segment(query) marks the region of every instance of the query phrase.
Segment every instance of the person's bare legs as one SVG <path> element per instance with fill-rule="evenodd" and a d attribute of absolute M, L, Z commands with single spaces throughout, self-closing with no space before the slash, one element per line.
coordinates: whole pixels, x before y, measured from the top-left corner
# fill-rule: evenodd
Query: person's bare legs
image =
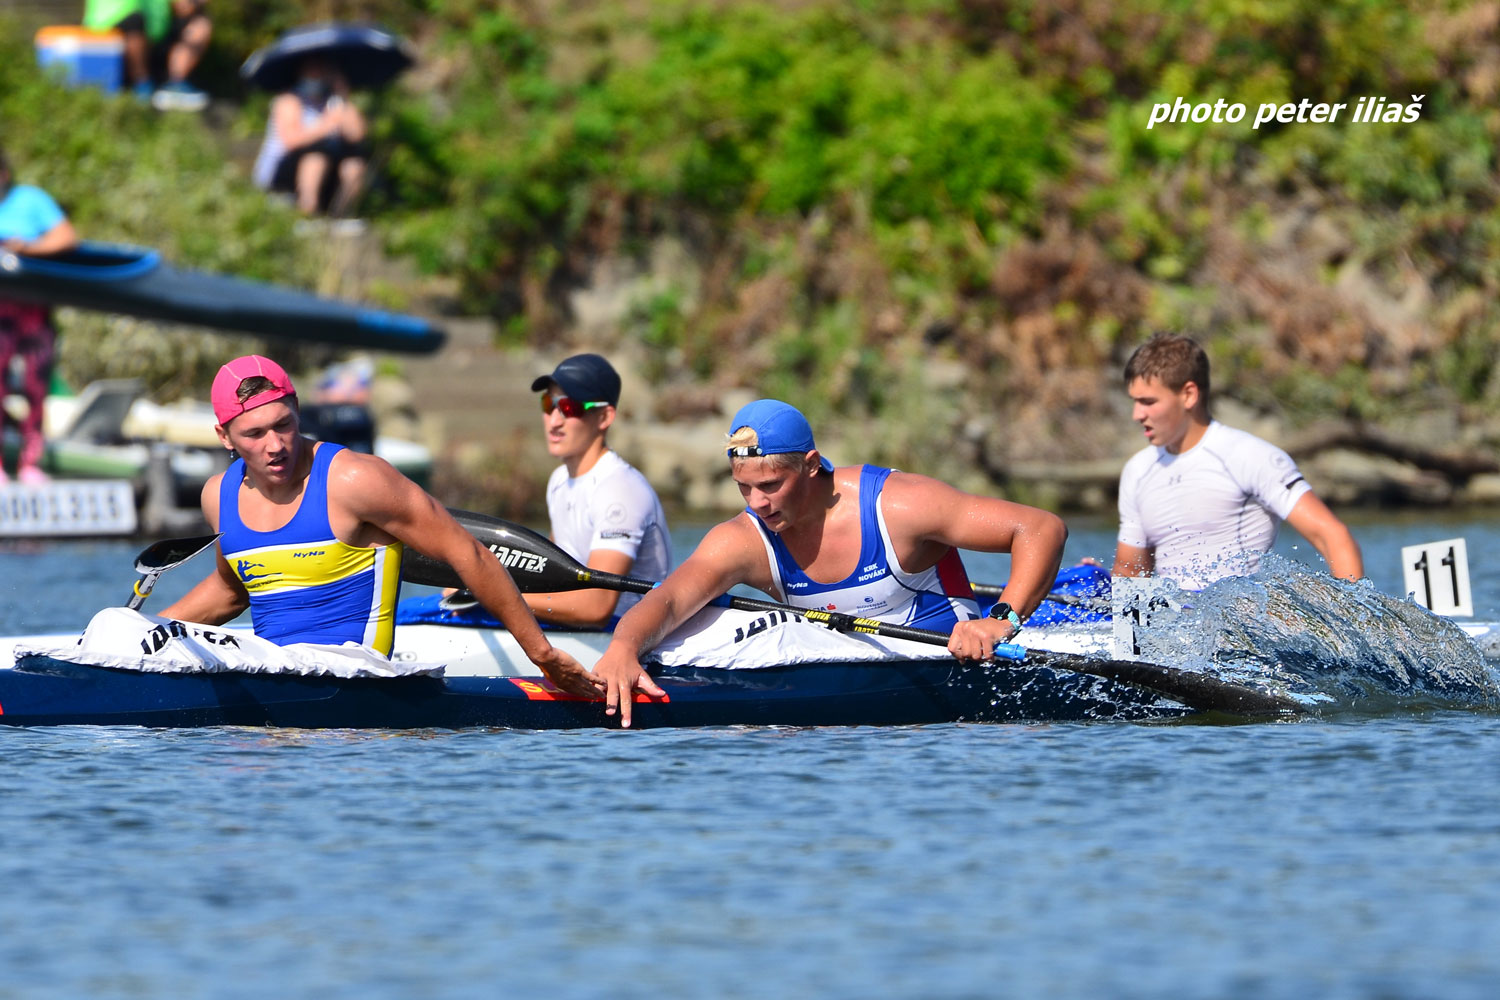
<path fill-rule="evenodd" d="M 0 436 L 3 436 L 5 429 L 15 423 L 9 413 L 3 405 L 4 397 L 9 393 L 9 372 L 12 360 L 18 349 L 19 343 L 17 335 L 8 329 L 0 329 Z M 0 486 L 8 484 L 10 479 L 1 463 L 0 466 Z"/>
<path fill-rule="evenodd" d="M 366 170 L 365 160 L 358 158 L 345 158 L 338 164 L 339 186 L 330 209 L 330 214 L 336 217 L 345 217 L 349 215 L 352 207 L 362 193 Z"/>
<path fill-rule="evenodd" d="M 136 86 L 150 80 L 148 64 L 148 45 L 144 32 L 136 31 L 123 31 L 124 47 L 124 59 L 128 86 Z"/>
<path fill-rule="evenodd" d="M 212 31 L 211 23 L 207 17 L 200 14 L 191 18 L 182 27 L 179 39 L 173 46 L 168 55 L 168 80 L 173 81 L 185 81 L 201 60 L 210 40 Z"/>
<path fill-rule="evenodd" d="M 309 152 L 302 155 L 297 164 L 296 171 L 296 192 L 298 209 L 305 215 L 314 215 L 318 211 L 320 194 L 329 164 L 326 154 Z"/>

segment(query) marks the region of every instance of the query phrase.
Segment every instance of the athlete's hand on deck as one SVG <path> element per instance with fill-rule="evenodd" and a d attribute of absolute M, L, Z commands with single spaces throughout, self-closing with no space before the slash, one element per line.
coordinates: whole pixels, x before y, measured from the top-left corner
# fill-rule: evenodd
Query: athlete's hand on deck
<path fill-rule="evenodd" d="M 622 728 L 628 728 L 631 723 L 634 692 L 638 690 L 648 695 L 660 697 L 666 694 L 642 668 L 636 655 L 623 650 L 619 650 L 612 644 L 595 666 L 595 675 L 604 685 L 606 701 L 606 715 L 614 715 L 618 710 Z"/>
<path fill-rule="evenodd" d="M 1016 631 L 1010 622 L 986 617 L 958 622 L 951 632 L 948 648 L 956 658 L 964 660 L 987 660 L 992 657 L 993 649 L 997 643 L 1009 641 Z"/>
<path fill-rule="evenodd" d="M 596 700 L 605 690 L 601 680 L 579 663 L 572 655 L 551 645 L 547 652 L 533 660 L 553 684 L 568 693 Z"/>

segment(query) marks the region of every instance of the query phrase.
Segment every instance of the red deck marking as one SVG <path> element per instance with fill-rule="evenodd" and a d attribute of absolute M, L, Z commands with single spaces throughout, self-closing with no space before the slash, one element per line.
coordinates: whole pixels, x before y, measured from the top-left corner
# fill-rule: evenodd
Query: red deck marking
<path fill-rule="evenodd" d="M 591 698 L 576 695 L 563 691 L 545 679 L 539 680 L 512 677 L 508 679 L 525 693 L 528 700 L 539 701 L 604 701 L 603 697 Z M 665 695 L 659 698 L 653 697 L 641 692 L 636 692 L 633 699 L 634 703 L 668 703 L 671 696 Z"/>

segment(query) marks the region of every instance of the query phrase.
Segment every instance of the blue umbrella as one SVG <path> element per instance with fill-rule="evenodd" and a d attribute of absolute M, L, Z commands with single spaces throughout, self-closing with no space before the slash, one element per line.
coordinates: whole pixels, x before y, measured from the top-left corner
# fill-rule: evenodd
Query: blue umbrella
<path fill-rule="evenodd" d="M 384 86 L 415 62 L 414 50 L 405 40 L 372 26 L 330 22 L 289 29 L 270 44 L 254 52 L 241 67 L 240 75 L 247 83 L 277 92 L 290 89 L 296 84 L 302 62 L 309 57 L 325 58 L 339 68 L 353 89 Z"/>

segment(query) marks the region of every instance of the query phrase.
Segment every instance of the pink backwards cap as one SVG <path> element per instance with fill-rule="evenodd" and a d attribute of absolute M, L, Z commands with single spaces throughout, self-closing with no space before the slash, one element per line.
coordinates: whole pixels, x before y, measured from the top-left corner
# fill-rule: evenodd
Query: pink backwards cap
<path fill-rule="evenodd" d="M 258 354 L 238 358 L 222 366 L 214 379 L 211 392 L 211 401 L 219 426 L 225 426 L 234 418 L 249 410 L 297 394 L 286 372 L 275 362 Z M 237 394 L 240 385 L 246 378 L 262 376 L 270 380 L 273 386 L 241 402 Z"/>

